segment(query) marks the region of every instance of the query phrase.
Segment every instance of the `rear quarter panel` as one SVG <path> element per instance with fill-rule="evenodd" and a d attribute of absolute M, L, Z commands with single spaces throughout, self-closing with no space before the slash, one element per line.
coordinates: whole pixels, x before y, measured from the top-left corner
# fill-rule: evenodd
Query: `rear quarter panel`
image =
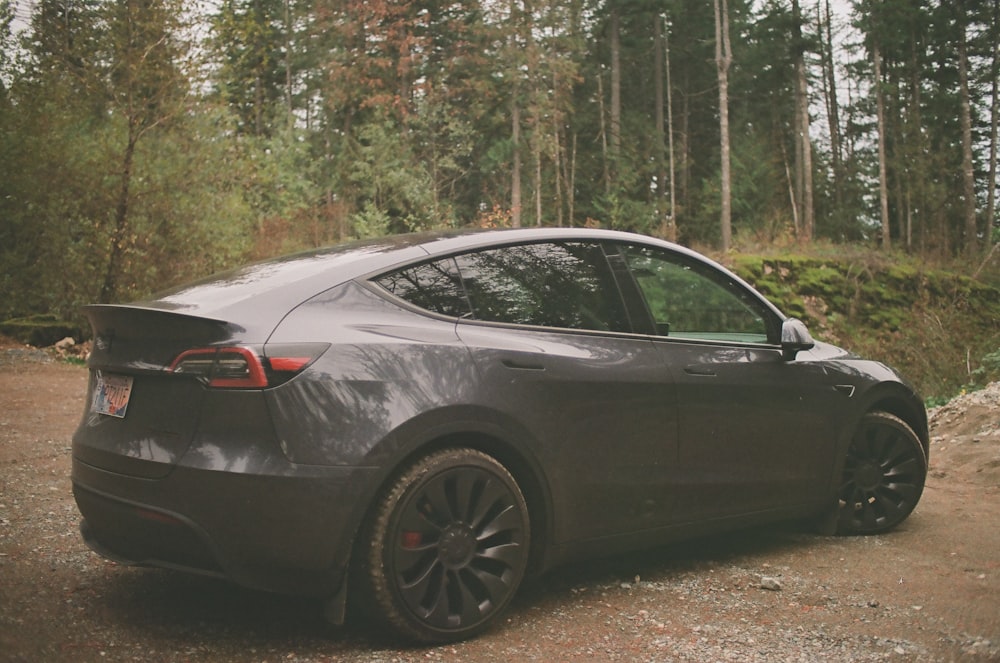
<path fill-rule="evenodd" d="M 472 401 L 476 380 L 467 350 L 455 333 L 455 322 L 412 313 L 364 288 L 351 282 L 310 300 L 294 310 L 276 330 L 268 342 L 319 341 L 331 343 L 331 348 L 301 375 L 266 394 L 281 445 L 292 462 L 321 465 L 383 465 L 390 462 L 409 441 L 394 433 L 402 426 L 425 413 Z"/>

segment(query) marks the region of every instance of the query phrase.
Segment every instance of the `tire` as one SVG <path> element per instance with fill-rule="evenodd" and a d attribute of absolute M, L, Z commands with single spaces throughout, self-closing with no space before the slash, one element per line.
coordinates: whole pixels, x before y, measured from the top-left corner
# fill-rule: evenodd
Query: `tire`
<path fill-rule="evenodd" d="M 839 510 L 835 532 L 842 535 L 875 534 L 890 530 L 907 518 L 916 506 L 922 494 L 927 472 L 926 454 L 917 435 L 902 419 L 886 412 L 876 411 L 865 414 L 861 420 L 848 448 L 839 491 Z"/>
<path fill-rule="evenodd" d="M 382 497 L 364 537 L 362 588 L 371 614 L 402 638 L 423 643 L 440 643 L 466 639 L 488 627 L 511 601 L 526 571 L 531 531 L 525 499 L 511 474 L 494 458 L 472 449 L 448 449 L 427 455 L 407 467 Z"/>

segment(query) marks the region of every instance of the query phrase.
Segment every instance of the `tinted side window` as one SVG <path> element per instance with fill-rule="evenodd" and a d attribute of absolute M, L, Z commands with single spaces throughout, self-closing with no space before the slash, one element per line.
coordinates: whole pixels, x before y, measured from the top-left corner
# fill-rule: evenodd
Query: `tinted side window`
<path fill-rule="evenodd" d="M 456 258 L 475 318 L 480 320 L 562 328 L 613 331 L 631 331 L 623 306 L 601 246 L 594 244 L 568 242 L 519 245 L 465 254 Z"/>
<path fill-rule="evenodd" d="M 376 282 L 394 295 L 426 310 L 453 317 L 461 317 L 470 314 L 470 308 L 453 260 L 447 259 L 406 268 L 378 278 Z"/>
<path fill-rule="evenodd" d="M 724 284 L 671 253 L 648 247 L 627 246 L 623 252 L 634 277 L 645 298 L 659 335 L 680 338 L 762 343 L 768 342 L 768 315 L 754 298 L 737 286 Z"/>

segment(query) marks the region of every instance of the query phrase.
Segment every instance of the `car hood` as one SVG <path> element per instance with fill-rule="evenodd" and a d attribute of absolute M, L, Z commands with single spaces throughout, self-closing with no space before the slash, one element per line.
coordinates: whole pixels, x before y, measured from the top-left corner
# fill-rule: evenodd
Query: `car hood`
<path fill-rule="evenodd" d="M 798 353 L 797 359 L 801 361 L 822 361 L 838 359 L 847 360 L 852 360 L 861 359 L 858 356 L 842 348 L 835 345 L 816 340 L 813 348 Z"/>

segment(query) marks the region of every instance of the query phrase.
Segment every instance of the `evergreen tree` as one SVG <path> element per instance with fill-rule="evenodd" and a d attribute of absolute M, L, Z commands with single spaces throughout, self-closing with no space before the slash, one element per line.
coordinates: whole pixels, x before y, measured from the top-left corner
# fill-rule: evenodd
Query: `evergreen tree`
<path fill-rule="evenodd" d="M 287 126 L 281 121 L 287 114 L 286 68 L 290 55 L 285 48 L 288 38 L 286 22 L 286 0 L 226 0 L 212 18 L 213 28 L 213 41 L 220 63 L 217 75 L 219 92 L 238 118 L 241 131 L 258 136 L 272 135 L 276 124 L 281 127 Z"/>

